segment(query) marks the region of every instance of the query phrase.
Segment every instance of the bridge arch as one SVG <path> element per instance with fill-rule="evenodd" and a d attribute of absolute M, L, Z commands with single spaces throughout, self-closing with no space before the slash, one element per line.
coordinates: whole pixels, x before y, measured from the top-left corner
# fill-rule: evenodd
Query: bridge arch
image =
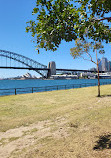
<path fill-rule="evenodd" d="M 12 52 L 4 50 L 0 50 L 0 56 L 4 57 L 9 58 L 16 61 L 21 63 L 26 66 L 30 68 L 47 68 L 47 66 L 40 63 L 34 60 L 19 54 Z M 43 70 L 33 70 L 35 71 L 41 75 L 42 77 L 46 78 L 47 76 L 47 74 L 43 72 L 45 71 Z"/>

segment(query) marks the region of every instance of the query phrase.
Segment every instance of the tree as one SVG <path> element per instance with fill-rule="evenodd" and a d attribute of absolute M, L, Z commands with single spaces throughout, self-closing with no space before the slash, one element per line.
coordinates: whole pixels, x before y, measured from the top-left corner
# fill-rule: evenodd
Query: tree
<path fill-rule="evenodd" d="M 106 43 L 111 42 L 111 27 L 110 29 L 111 15 L 110 17 L 108 16 L 111 11 L 111 5 L 110 0 L 61 0 L 37 0 L 36 2 L 36 6 L 33 10 L 32 14 L 34 14 L 36 18 L 35 20 L 31 20 L 28 22 L 28 26 L 26 28 L 26 32 L 31 32 L 32 36 L 33 38 L 34 36 L 34 42 L 36 42 L 36 46 L 39 53 L 39 48 L 44 48 L 45 50 L 49 50 L 56 51 L 59 46 L 62 40 L 64 40 L 67 42 L 74 40 L 78 37 L 84 41 L 86 34 L 85 35 L 86 30 L 87 32 L 88 37 L 96 41 L 100 42 L 104 40 Z"/>
<path fill-rule="evenodd" d="M 83 58 L 85 60 L 93 62 L 96 66 L 97 67 L 98 79 L 98 97 L 100 97 L 100 87 L 99 72 L 99 63 L 101 60 L 98 62 L 98 53 L 103 54 L 105 53 L 103 49 L 105 47 L 100 43 L 102 42 L 87 42 L 84 40 L 85 41 L 78 39 L 76 39 L 75 42 L 76 47 L 70 49 L 71 53 L 71 55 L 72 55 L 74 59 L 79 58 Z M 90 52 L 92 48 L 94 53 L 95 52 L 96 57 L 96 61 L 93 60 L 91 53 Z M 99 50 L 99 52 L 96 51 Z"/>

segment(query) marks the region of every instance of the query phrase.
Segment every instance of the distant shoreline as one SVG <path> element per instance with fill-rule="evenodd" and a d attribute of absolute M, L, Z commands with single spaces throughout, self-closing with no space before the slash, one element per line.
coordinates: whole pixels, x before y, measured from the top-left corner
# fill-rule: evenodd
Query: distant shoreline
<path fill-rule="evenodd" d="M 41 80 L 43 79 L 35 78 L 27 78 L 21 79 L 23 78 L 19 79 L 13 78 L 9 79 L 11 78 L 8 78 L 4 79 L 0 79 L 1 80 L 35 80 L 33 79 L 37 80 Z"/>

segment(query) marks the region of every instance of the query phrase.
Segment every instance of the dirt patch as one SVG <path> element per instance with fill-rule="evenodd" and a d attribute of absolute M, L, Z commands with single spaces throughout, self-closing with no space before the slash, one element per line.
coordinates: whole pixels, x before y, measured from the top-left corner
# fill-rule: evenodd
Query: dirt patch
<path fill-rule="evenodd" d="M 23 149 L 33 145 L 39 140 L 47 137 L 51 137 L 55 139 L 58 139 L 66 137 L 69 135 L 68 132 L 68 128 L 65 127 L 66 122 L 65 118 L 61 118 L 59 117 L 55 119 L 57 120 L 50 121 L 50 120 L 41 121 L 37 123 L 32 124 L 29 126 L 23 127 L 25 126 L 18 127 L 20 128 L 11 129 L 5 132 L 0 132 L 0 157 L 5 158 L 10 157 L 11 153 L 15 151 L 21 151 Z M 53 126 L 56 130 L 52 130 Z"/>

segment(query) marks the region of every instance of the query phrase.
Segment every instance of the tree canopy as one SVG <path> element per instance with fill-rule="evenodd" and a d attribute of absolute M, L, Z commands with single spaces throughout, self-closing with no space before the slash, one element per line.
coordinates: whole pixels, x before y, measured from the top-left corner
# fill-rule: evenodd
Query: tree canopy
<path fill-rule="evenodd" d="M 93 60 L 91 52 L 92 52 L 91 50 L 93 50 L 93 52 L 97 52 L 95 51 L 98 50 L 99 50 L 98 53 L 103 55 L 105 53 L 104 48 L 104 46 L 100 43 L 102 42 L 93 42 L 95 41 L 91 42 L 87 42 L 86 40 L 80 40 L 78 37 L 75 41 L 75 47 L 71 48 L 70 51 L 72 53 L 70 53 L 74 59 L 79 58 L 83 58 L 85 60 L 90 61 L 97 65 L 97 63 L 98 57 L 95 62 L 94 60 Z"/>
<path fill-rule="evenodd" d="M 64 40 L 67 42 L 77 39 L 78 37 L 83 40 L 84 40 L 86 36 L 91 39 L 101 42 L 101 41 L 105 41 L 106 43 L 111 42 L 111 29 L 110 25 L 111 19 L 111 0 L 37 0 L 36 2 L 36 6 L 33 10 L 32 14 L 35 15 L 36 19 L 35 20 L 31 20 L 28 22 L 28 26 L 26 28 L 26 32 L 31 32 L 32 36 L 33 38 L 34 36 L 34 42 L 36 43 L 37 49 L 42 48 L 46 50 L 50 50 L 55 51 L 59 46 L 62 40 Z"/>
<path fill-rule="evenodd" d="M 75 47 L 70 49 L 71 53 L 71 54 L 75 60 L 75 58 L 83 58 L 85 60 L 93 62 L 95 65 L 96 63 L 98 78 L 97 76 L 98 80 L 98 97 L 100 97 L 100 86 L 99 71 L 99 64 L 101 60 L 99 62 L 98 59 L 98 53 L 103 54 L 105 53 L 104 48 L 103 50 L 104 46 L 100 43 L 102 42 L 87 42 L 86 40 L 84 41 L 77 38 L 75 41 Z M 93 51 L 94 53 L 95 51 L 96 60 L 93 60 L 93 58 L 90 52 L 91 48 Z M 100 51 L 97 51 L 98 50 Z"/>

